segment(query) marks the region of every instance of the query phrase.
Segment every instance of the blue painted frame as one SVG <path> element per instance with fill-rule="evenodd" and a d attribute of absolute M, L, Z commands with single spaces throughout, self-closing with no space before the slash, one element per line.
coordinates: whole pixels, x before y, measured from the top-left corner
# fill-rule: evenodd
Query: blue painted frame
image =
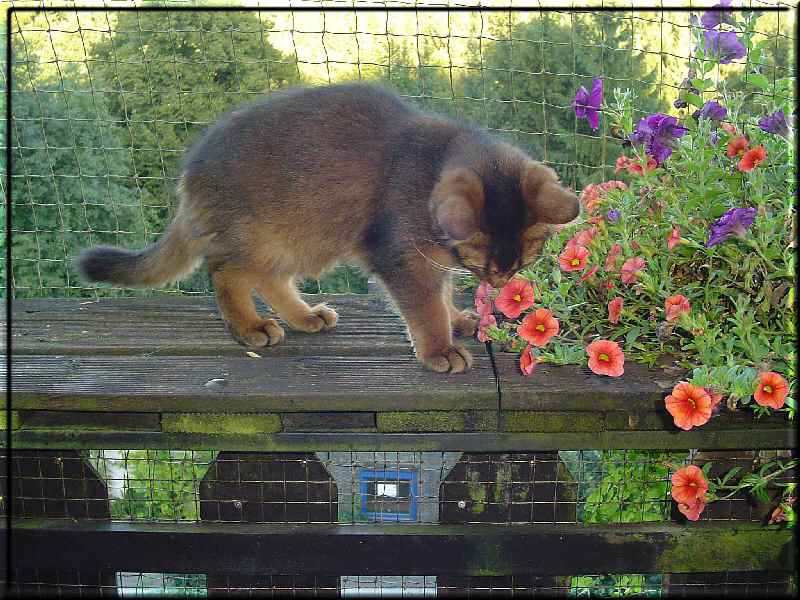
<path fill-rule="evenodd" d="M 359 480 L 359 489 L 361 497 L 360 513 L 372 520 L 389 521 L 417 521 L 417 499 L 419 495 L 419 489 L 418 474 L 416 470 L 409 469 L 401 470 L 382 470 L 370 469 L 361 467 L 358 474 Z M 368 482 L 376 480 L 390 482 L 394 481 L 398 482 L 405 481 L 410 481 L 410 513 L 370 512 L 366 509 L 368 499 L 367 486 Z"/>

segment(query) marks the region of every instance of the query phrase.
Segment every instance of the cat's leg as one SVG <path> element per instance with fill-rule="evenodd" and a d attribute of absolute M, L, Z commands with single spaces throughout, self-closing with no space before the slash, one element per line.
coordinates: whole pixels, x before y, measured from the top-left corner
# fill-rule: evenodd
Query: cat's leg
<path fill-rule="evenodd" d="M 221 269 L 212 272 L 212 280 L 214 284 L 217 303 L 222 317 L 233 337 L 242 344 L 253 347 L 273 346 L 284 338 L 284 331 L 273 318 L 264 319 L 256 311 L 252 296 L 255 282 L 253 276 L 248 272 L 236 269 Z"/>
<path fill-rule="evenodd" d="M 480 319 L 480 317 L 476 312 L 469 309 L 459 310 L 454 304 L 452 299 L 453 291 L 452 277 L 447 277 L 443 294 L 445 303 L 449 313 L 453 331 L 457 335 L 463 337 L 470 337 L 474 336 L 477 330 Z"/>
<path fill-rule="evenodd" d="M 292 278 L 288 277 L 280 277 L 272 275 L 261 278 L 257 283 L 255 288 L 257 292 L 286 323 L 293 329 L 305 332 L 312 333 L 331 329 L 335 327 L 339 316 L 335 311 L 324 304 L 320 304 L 312 307 L 302 300 Z"/>
<path fill-rule="evenodd" d="M 434 371 L 460 373 L 472 367 L 473 359 L 469 351 L 461 345 L 454 343 L 452 334 L 451 311 L 448 307 L 448 300 L 452 305 L 451 293 L 442 274 L 427 267 L 416 266 L 383 273 L 377 273 L 392 296 L 408 327 L 416 355 L 424 366 Z"/>

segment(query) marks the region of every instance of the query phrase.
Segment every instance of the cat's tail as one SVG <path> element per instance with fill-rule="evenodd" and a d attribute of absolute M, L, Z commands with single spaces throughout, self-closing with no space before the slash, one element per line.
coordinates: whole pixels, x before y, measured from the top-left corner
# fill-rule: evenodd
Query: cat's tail
<path fill-rule="evenodd" d="M 192 235 L 191 225 L 179 209 L 178 214 L 165 233 L 154 243 L 138 251 L 109 246 L 98 246 L 82 251 L 75 261 L 75 266 L 79 274 L 86 280 L 93 282 L 104 282 L 127 286 L 145 286 L 158 287 L 184 278 L 197 268 L 208 240 L 208 236 L 200 237 Z"/>

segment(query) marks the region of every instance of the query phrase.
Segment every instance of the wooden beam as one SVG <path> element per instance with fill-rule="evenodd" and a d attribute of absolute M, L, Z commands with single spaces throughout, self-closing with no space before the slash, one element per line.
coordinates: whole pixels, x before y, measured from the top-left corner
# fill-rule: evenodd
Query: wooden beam
<path fill-rule="evenodd" d="M 283 574 L 312 573 L 318 574 L 445 575 L 495 576 L 525 573 L 532 574 L 664 572 L 673 573 L 741 571 L 791 571 L 794 567 L 794 544 L 791 530 L 769 530 L 752 523 L 712 522 L 681 525 L 663 523 L 615 525 L 349 525 L 279 525 L 271 524 L 74 522 L 36 519 L 15 521 L 12 526 L 13 562 L 17 568 L 176 572 L 213 572 Z"/>

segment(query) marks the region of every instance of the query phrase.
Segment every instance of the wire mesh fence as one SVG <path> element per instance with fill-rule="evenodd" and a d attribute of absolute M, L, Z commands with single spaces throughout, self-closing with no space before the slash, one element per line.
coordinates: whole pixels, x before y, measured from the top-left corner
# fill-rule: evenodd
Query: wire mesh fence
<path fill-rule="evenodd" d="M 674 10 L 640 11 L 628 7 L 613 11 L 426 11 L 426 2 L 320 2 L 308 0 L 285 10 L 208 11 L 188 10 L 122 12 L 110 9 L 15 11 L 10 19 L 12 116 L 10 138 L 12 154 L 13 288 L 17 297 L 126 295 L 152 292 L 86 286 L 69 264 L 79 249 L 102 242 L 137 248 L 156 240 L 173 213 L 180 156 L 204 128 L 231 107 L 293 85 L 320 85 L 355 80 L 378 82 L 391 87 L 421 107 L 474 122 L 518 144 L 554 168 L 575 189 L 609 175 L 623 140 L 605 123 L 597 133 L 575 118 L 571 103 L 576 89 L 601 76 L 609 88 L 630 89 L 638 98 L 635 104 L 640 116 L 658 111 L 675 111 L 672 104 L 686 75 L 691 12 Z M 793 12 L 763 12 L 753 41 L 769 40 L 760 55 L 758 71 L 770 82 L 792 73 L 792 39 L 795 17 Z M 305 281 L 303 291 L 364 292 L 366 279 L 355 267 L 341 266 L 322 279 Z M 750 57 L 714 69 L 715 93 L 738 88 Z M 202 269 L 166 293 L 210 293 L 210 282 Z M 777 0 L 747 2 L 749 11 L 790 6 Z M 358 11 L 363 6 L 413 8 L 405 11 Z M 184 3 L 163 2 L 156 5 L 190 8 Z M 17 9 L 27 4 L 10 2 Z"/>

